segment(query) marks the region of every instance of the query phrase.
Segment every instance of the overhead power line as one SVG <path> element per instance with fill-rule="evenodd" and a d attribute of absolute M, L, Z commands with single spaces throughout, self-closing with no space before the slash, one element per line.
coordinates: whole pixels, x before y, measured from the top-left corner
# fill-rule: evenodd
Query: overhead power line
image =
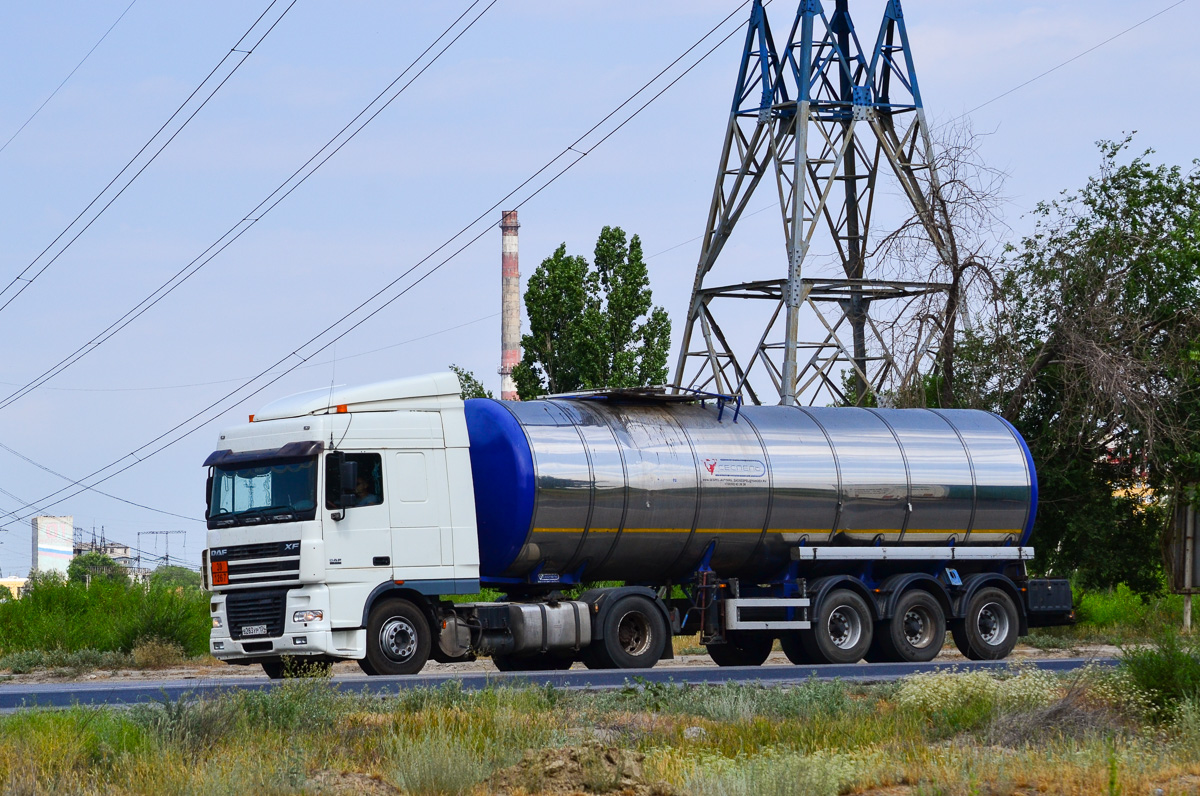
<path fill-rule="evenodd" d="M 492 0 L 405 83 L 387 98 L 388 93 L 411 71 L 483 1 L 475 0 L 423 52 L 360 112 L 264 199 L 197 256 L 102 331 L 57 363 L 0 401 L 0 411 L 43 384 L 98 348 L 180 286 L 244 234 L 310 177 L 392 103 L 490 10 L 498 0 Z"/>
<path fill-rule="evenodd" d="M 54 470 L 32 459 L 0 441 L 0 449 L 1 449 L 37 468 L 68 482 L 68 486 L 79 486 L 100 495 L 125 504 L 160 514 L 192 521 L 200 521 L 195 518 L 160 509 L 111 494 L 91 487 Z M 3 514 L 9 516 L 15 516 L 16 512 L 8 511 Z M 3 492 L 7 495 L 16 499 L 11 493 Z M 1 533 L 6 529 L 0 528 Z"/>
<path fill-rule="evenodd" d="M 116 201 L 195 117 L 236 72 L 297 2 L 293 0 L 276 16 L 270 19 L 268 26 L 264 21 L 270 11 L 281 0 L 273 0 L 236 43 L 159 128 L 109 182 L 51 242 L 0 291 L 0 313 L 5 309 L 66 252 L 69 247 Z M 167 135 L 168 128 L 191 104 L 204 87 L 212 86 L 186 118 Z M 161 143 L 140 166 L 109 196 L 111 190 L 139 161 L 157 140 Z M 264 26 L 266 30 L 245 50 L 243 44 L 255 30 Z M 80 226 L 81 221 L 107 195 L 109 199 Z M 226 71 L 221 72 L 228 62 L 233 66 Z M 58 246 L 74 229 L 74 234 Z M 55 254 L 46 257 L 55 248 Z"/>
<path fill-rule="evenodd" d="M 167 511 L 137 502 L 97 489 L 56 471 L 36 461 L 5 444 L 0 442 L 0 448 L 35 467 L 69 482 L 68 486 L 80 486 L 99 495 L 133 506 L 161 514 L 197 522 L 203 522 L 196 518 Z M 493 313 L 480 318 L 389 345 L 354 354 L 337 356 L 337 362 L 369 355 L 426 339 L 497 317 L 500 313 Z M 17 517 L 18 512 L 34 504 L 26 501 L 0 487 L 0 493 L 16 501 L 21 508 L 9 511 L 0 510 L 0 519 L 7 517 Z M 190 385 L 177 385 L 165 387 L 133 388 L 147 390 L 174 389 L 181 387 L 192 387 L 237 382 L 245 382 L 245 377 Z M 304 364 L 300 369 L 330 364 L 334 359 Z M 8 529 L 0 527 L 0 533 L 7 533 Z"/>
<path fill-rule="evenodd" d="M 952 119 L 936 126 L 941 127 L 954 123 L 989 105 L 1014 93 L 1104 46 L 1188 1 L 1189 0 L 1177 0 L 1177 1 L 1102 41 L 1023 82 L 999 94 Z M 646 260 L 657 257 L 702 239 L 704 235 L 699 235 L 646 256 Z M 756 215 L 779 206 L 775 204 L 769 204 L 743 216 L 744 218 Z"/>
<path fill-rule="evenodd" d="M 297 369 L 313 368 L 371 355 L 441 335 L 499 317 L 500 312 L 494 312 L 482 317 L 387 345 L 352 354 L 338 354 L 335 359 L 326 359 L 304 364 Z M 189 389 L 201 387 L 244 382 L 251 377 L 239 376 L 226 379 L 194 383 L 137 387 L 44 387 L 48 391 L 81 392 L 110 392 L 115 393 L 161 391 L 179 389 Z M 15 383 L 0 382 L 8 386 L 21 386 Z"/>
<path fill-rule="evenodd" d="M 962 114 L 953 121 L 963 118 L 1029 85 L 1104 46 L 1186 2 L 1188 0 L 1176 0 L 1178 1 L 1145 18 L 1091 47 L 996 96 Z"/>
<path fill-rule="evenodd" d="M 0 148 L 0 154 L 9 146 L 57 94 L 115 28 L 126 15 L 136 2 L 136 0 L 132 0 L 112 24 L 70 72 L 51 93 L 18 128 Z"/>
<path fill-rule="evenodd" d="M 740 22 L 681 72 L 592 144 L 583 147 L 583 142 L 644 93 L 669 71 L 714 35 L 747 4 L 747 0 L 587 131 L 446 241 L 367 299 L 260 373 L 126 455 L 84 477 L 93 486 L 109 480 L 184 439 L 246 400 L 256 395 L 330 346 L 402 297 L 452 260 L 493 228 L 494 224 L 481 222 L 548 171 L 550 175 L 515 205 L 516 210 L 532 200 L 620 130 L 742 29 Z M 478 231 L 444 258 L 388 298 L 382 298 L 408 276 L 478 227 Z M 70 488 L 63 488 L 36 501 L 42 511 L 81 493 L 82 489 L 63 495 Z M 327 339 L 321 340 L 379 299 L 380 303 Z M 269 374 L 274 376 L 239 398 L 240 393 Z M 564 158 L 569 160 L 560 169 L 552 170 Z M 316 347 L 305 355 L 300 352 L 311 346 Z M 296 362 L 280 370 L 293 357 Z M 19 510 L 31 509 L 32 503 Z"/>

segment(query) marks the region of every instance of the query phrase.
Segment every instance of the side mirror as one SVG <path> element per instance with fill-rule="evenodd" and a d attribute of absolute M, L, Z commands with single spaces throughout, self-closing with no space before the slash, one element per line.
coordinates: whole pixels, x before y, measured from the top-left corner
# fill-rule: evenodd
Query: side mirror
<path fill-rule="evenodd" d="M 206 507 L 204 515 L 205 520 L 209 519 L 211 512 L 213 486 L 214 482 L 214 477 L 212 468 L 210 466 L 206 484 Z"/>
<path fill-rule="evenodd" d="M 340 463 L 341 489 L 341 493 L 339 503 L 340 507 L 345 507 L 354 503 L 356 498 L 355 488 L 358 480 L 358 463 L 353 461 L 344 461 Z"/>
<path fill-rule="evenodd" d="M 336 451 L 326 455 L 326 499 L 327 507 L 334 510 L 330 517 L 335 521 L 340 521 L 344 516 L 344 509 L 354 501 L 354 487 L 357 482 L 358 462 L 347 461 L 344 452 Z"/>

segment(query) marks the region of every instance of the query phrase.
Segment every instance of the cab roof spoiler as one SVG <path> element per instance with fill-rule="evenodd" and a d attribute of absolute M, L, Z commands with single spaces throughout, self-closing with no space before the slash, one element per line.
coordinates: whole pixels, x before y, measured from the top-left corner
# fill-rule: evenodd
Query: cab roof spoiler
<path fill-rule="evenodd" d="M 268 460 L 309 458 L 322 452 L 325 446 L 322 441 L 290 442 L 279 448 L 236 452 L 228 449 L 215 451 L 206 458 L 203 466 L 226 466 Z"/>

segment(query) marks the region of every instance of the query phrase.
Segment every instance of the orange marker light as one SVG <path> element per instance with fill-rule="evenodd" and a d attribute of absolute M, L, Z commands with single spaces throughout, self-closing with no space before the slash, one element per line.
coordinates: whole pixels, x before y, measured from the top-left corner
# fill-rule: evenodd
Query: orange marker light
<path fill-rule="evenodd" d="M 337 413 L 348 413 L 348 405 L 343 404 L 341 405 L 337 405 Z"/>
<path fill-rule="evenodd" d="M 254 414 L 250 414 L 249 417 L 249 421 L 247 422 L 254 422 L 255 415 Z"/>

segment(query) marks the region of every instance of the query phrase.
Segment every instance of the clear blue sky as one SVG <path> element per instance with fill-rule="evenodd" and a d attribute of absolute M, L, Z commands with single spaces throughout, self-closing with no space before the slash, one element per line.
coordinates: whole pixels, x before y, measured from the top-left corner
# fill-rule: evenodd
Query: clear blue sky
<path fill-rule="evenodd" d="M 150 440 L 284 355 L 429 252 L 578 136 L 739 4 L 730 0 L 582 3 L 500 0 L 471 31 L 324 168 L 186 284 L 80 363 L 0 413 L 0 442 L 63 474 L 79 478 Z M 468 3 L 299 2 L 201 113 L 93 227 L 0 316 L 0 379 L 6 395 L 95 335 L 239 220 L 395 77 Z M 72 78 L 0 155 L 0 285 L 19 273 L 105 185 L 252 23 L 268 2 L 157 3 L 139 0 Z M 1029 227 L 1026 210 L 1084 181 L 1098 163 L 1094 141 L 1138 130 L 1138 147 L 1154 147 L 1163 161 L 1187 165 L 1195 155 L 1198 3 L 1193 0 L 972 115 L 987 161 L 1009 173 L 1005 214 L 1016 236 Z M 740 50 L 740 33 L 556 184 L 520 210 L 523 276 L 560 243 L 589 256 L 600 226 L 613 223 L 642 236 L 650 261 L 654 293 L 680 327 L 699 243 L 671 248 L 701 234 Z M 204 509 L 202 462 L 220 430 L 278 396 L 331 383 L 357 383 L 442 369 L 452 361 L 470 368 L 495 390 L 499 355 L 499 231 L 494 230 L 450 264 L 329 350 L 218 421 L 100 487 L 122 497 L 199 520 Z M 1173 2 L 910 2 L 905 11 L 927 111 L 934 122 L 949 120 L 1106 39 Z M 0 145 L 29 117 L 129 4 L 129 0 L 48 2 L 0 5 Z M 203 545 L 203 526 L 86 493 L 49 509 L 132 544 L 144 530 L 186 529 L 186 546 L 171 545 L 195 562 Z M 63 487 L 64 482 L 0 449 L 0 512 Z M 723 257 L 785 267 L 782 239 L 774 214 L 765 212 L 743 227 Z M 0 534 L 0 571 L 22 575 L 30 564 L 27 520 Z M 851 11 L 865 38 L 874 39 L 883 2 L 851 0 Z M 778 36 L 790 25 L 796 3 L 777 0 L 768 9 Z"/>

